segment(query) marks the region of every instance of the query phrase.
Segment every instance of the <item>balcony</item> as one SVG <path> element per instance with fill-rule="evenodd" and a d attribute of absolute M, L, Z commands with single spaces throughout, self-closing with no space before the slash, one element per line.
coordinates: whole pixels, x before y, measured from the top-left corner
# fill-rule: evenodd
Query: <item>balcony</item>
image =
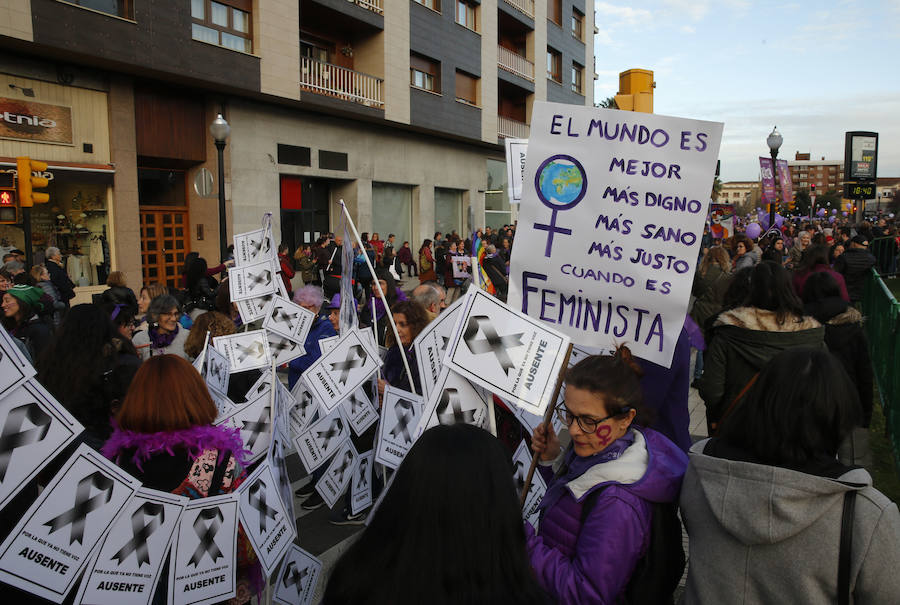
<path fill-rule="evenodd" d="M 530 18 L 534 19 L 534 0 L 503 0 L 509 5 L 521 12 Z"/>
<path fill-rule="evenodd" d="M 531 82 L 534 82 L 534 64 L 526 58 L 519 55 L 502 46 L 498 46 L 498 64 L 500 68 L 519 76 Z"/>
<path fill-rule="evenodd" d="M 353 2 L 359 6 L 371 11 L 379 15 L 384 15 L 383 4 L 383 0 L 348 0 Z"/>
<path fill-rule="evenodd" d="M 300 85 L 301 89 L 380 109 L 384 109 L 383 79 L 328 63 L 307 57 L 301 57 L 301 66 Z"/>
<path fill-rule="evenodd" d="M 513 119 L 502 116 L 498 116 L 498 138 L 514 138 L 527 139 L 529 136 L 529 126 L 526 124 Z"/>

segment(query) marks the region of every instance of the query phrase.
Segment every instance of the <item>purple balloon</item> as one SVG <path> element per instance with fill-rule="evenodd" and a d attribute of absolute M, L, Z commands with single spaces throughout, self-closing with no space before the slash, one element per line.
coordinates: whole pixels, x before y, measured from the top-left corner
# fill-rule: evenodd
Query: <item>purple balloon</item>
<path fill-rule="evenodd" d="M 830 216 L 829 218 L 829 222 L 832 223 L 836 220 L 836 217 L 834 216 Z"/>
<path fill-rule="evenodd" d="M 746 228 L 746 234 L 749 238 L 754 239 L 758 238 L 762 231 L 762 229 L 759 223 L 750 223 Z"/>
<path fill-rule="evenodd" d="M 832 215 L 836 215 L 837 214 L 837 210 L 836 209 L 832 209 Z"/>
<path fill-rule="evenodd" d="M 819 208 L 821 209 L 818 209 L 816 215 L 820 217 L 825 216 L 826 212 L 827 211 L 823 208 Z"/>
<path fill-rule="evenodd" d="M 848 212 L 847 211 L 843 211 L 842 214 L 845 218 L 846 217 L 848 216 Z"/>
<path fill-rule="evenodd" d="M 775 214 L 775 223 L 776 227 L 781 228 L 781 225 L 782 227 L 784 221 L 784 217 L 779 214 Z"/>

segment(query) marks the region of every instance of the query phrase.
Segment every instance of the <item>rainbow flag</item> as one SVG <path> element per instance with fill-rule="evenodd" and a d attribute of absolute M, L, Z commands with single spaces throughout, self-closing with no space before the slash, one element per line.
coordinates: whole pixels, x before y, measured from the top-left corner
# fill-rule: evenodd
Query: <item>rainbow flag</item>
<path fill-rule="evenodd" d="M 477 269 L 479 277 L 479 281 L 480 287 L 491 295 L 495 295 L 496 289 L 487 274 L 482 264 L 484 258 L 486 254 L 486 246 L 483 240 L 475 233 L 472 237 L 472 243 L 471 256 L 477 259 Z"/>

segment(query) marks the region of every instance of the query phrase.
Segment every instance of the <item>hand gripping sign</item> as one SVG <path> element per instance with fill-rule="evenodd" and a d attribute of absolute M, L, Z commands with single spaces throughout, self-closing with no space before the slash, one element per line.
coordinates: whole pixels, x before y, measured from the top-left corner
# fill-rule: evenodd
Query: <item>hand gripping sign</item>
<path fill-rule="evenodd" d="M 322 567 L 321 561 L 296 545 L 291 545 L 290 549 L 284 558 L 276 580 L 274 584 L 274 600 L 283 605 L 310 605 L 314 596 L 318 580 Z"/>
<path fill-rule="evenodd" d="M 239 494 L 233 493 L 191 501 L 186 507 L 181 519 L 172 544 L 172 556 L 169 568 L 168 603 L 174 605 L 213 604 L 232 598 L 236 593 L 236 571 Z"/>
<path fill-rule="evenodd" d="M 381 360 L 368 349 L 357 331 L 350 331 L 340 339 L 333 349 L 323 355 L 309 368 L 302 374 L 302 379 L 311 393 L 318 398 L 326 412 L 330 412 L 352 393 L 382 365 Z"/>
<path fill-rule="evenodd" d="M 153 599 L 162 566 L 169 554 L 171 541 L 183 511 L 189 500 L 184 497 L 141 487 L 120 515 L 115 519 L 109 532 L 88 566 L 88 570 L 81 583 L 76 601 L 85 605 L 149 605 Z"/>
<path fill-rule="evenodd" d="M 394 469 L 398 468 L 403 459 L 415 441 L 415 431 L 422 413 L 423 401 L 421 397 L 400 389 L 389 386 L 385 388 L 382 409 L 382 417 L 379 429 L 379 437 L 375 457 L 377 462 Z"/>
<path fill-rule="evenodd" d="M 112 520 L 124 510 L 140 486 L 140 482 L 124 472 L 87 445 L 82 444 L 19 521 L 0 547 L 0 580 L 56 603 L 61 603 L 75 584 L 89 560 L 89 555 L 110 529 Z"/>
<path fill-rule="evenodd" d="M 240 517 L 242 526 L 256 553 L 266 576 L 270 576 L 275 570 L 281 558 L 296 536 L 296 527 L 293 517 L 289 517 L 279 494 L 278 483 L 268 462 L 264 461 L 242 484 L 238 490 L 240 494 Z"/>
<path fill-rule="evenodd" d="M 569 343 L 569 338 L 549 328 L 543 323 L 516 311 L 479 289 L 470 286 L 443 363 L 465 378 L 535 414 L 542 415 L 553 394 L 564 355 Z"/>

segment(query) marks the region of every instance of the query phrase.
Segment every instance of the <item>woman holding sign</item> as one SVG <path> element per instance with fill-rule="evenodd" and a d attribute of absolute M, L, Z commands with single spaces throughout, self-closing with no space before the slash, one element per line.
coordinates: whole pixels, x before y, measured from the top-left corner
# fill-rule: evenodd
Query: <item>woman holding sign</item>
<path fill-rule="evenodd" d="M 626 346 L 620 346 L 613 356 L 590 356 L 569 369 L 566 375 L 565 402 L 556 409 L 560 419 L 567 425 L 573 443 L 564 453 L 551 425 L 540 425 L 534 432 L 532 447 L 543 462 L 540 468 L 549 485 L 542 502 L 540 529 L 536 535 L 529 523 L 524 523 L 532 565 L 543 588 L 560 603 L 617 603 L 625 596 L 629 581 L 639 561 L 649 548 L 651 514 L 653 503 L 670 503 L 677 500 L 687 461 L 686 454 L 660 433 L 645 427 L 640 381 L 641 369 Z M 560 465 L 555 477 L 548 465 L 558 460 Z"/>

